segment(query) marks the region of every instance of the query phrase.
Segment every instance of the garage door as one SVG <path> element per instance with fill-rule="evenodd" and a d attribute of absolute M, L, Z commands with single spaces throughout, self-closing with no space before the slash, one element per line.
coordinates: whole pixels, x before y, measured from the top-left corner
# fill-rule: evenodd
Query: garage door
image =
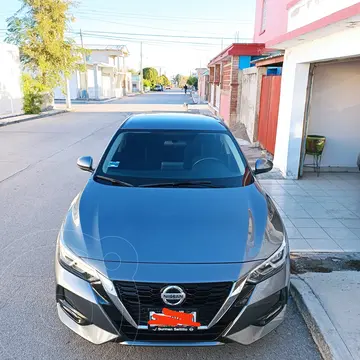
<path fill-rule="evenodd" d="M 320 64 L 315 67 L 311 102 L 309 116 L 308 135 L 322 135 L 326 137 L 326 144 L 323 154 L 321 167 L 356 167 L 356 162 L 360 149 L 360 61 Z M 308 158 L 306 162 L 311 161 Z"/>

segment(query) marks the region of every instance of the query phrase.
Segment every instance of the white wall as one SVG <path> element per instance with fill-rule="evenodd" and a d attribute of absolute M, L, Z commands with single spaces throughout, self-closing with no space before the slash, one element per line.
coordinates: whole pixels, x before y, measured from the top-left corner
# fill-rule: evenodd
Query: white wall
<path fill-rule="evenodd" d="M 115 59 L 115 57 L 108 57 L 109 63 L 110 65 L 115 66 L 117 65 Z"/>
<path fill-rule="evenodd" d="M 251 68 L 245 69 L 242 71 L 241 82 L 241 94 L 239 106 L 239 110 L 240 122 L 244 124 L 246 128 L 250 141 L 253 142 L 257 141 L 258 129 L 258 121 L 259 111 L 260 95 L 262 78 L 266 73 L 266 68 L 261 68 L 253 67 Z"/>
<path fill-rule="evenodd" d="M 71 77 L 69 80 L 70 90 L 70 96 L 73 100 L 78 98 L 79 94 L 79 75 L 76 71 Z M 66 99 L 66 97 L 64 93 L 62 91 L 61 87 L 58 87 L 54 89 L 54 99 Z"/>
<path fill-rule="evenodd" d="M 318 134 L 326 137 L 326 142 L 321 165 L 325 167 L 356 167 L 356 162 L 360 150 L 360 61 L 354 61 L 352 62 L 345 62 L 319 65 L 315 68 L 314 75 L 314 81 L 309 118 L 309 123 L 308 134 Z"/>
<path fill-rule="evenodd" d="M 0 43 L 0 116 L 4 116 L 9 115 L 22 113 L 23 100 L 23 96 L 21 88 L 21 71 L 20 66 L 19 51 L 17 47 L 13 45 Z"/>
<path fill-rule="evenodd" d="M 221 90 L 220 85 L 216 85 L 216 90 L 215 88 L 216 93 L 216 97 L 215 101 L 216 101 L 215 107 L 218 109 L 220 109 L 221 92 Z"/>
<path fill-rule="evenodd" d="M 211 86 L 210 91 L 210 104 L 213 106 L 215 106 L 214 100 L 215 98 L 215 85 L 213 84 L 209 85 Z"/>
<path fill-rule="evenodd" d="M 109 63 L 109 54 L 106 52 L 96 51 L 92 51 L 90 55 L 90 62 L 92 63 L 101 62 L 105 63 Z"/>
<path fill-rule="evenodd" d="M 331 14 L 358 3 L 358 1 L 354 0 L 302 0 L 294 5 L 288 12 L 288 32 L 301 27 L 318 20 Z"/>
<path fill-rule="evenodd" d="M 103 72 L 102 77 L 102 96 L 105 98 L 110 98 L 112 97 L 111 80 L 110 74 L 104 74 Z"/>
<path fill-rule="evenodd" d="M 87 73 L 88 77 L 88 94 L 90 99 L 94 99 L 95 97 L 95 90 L 94 73 L 94 69 L 88 69 Z"/>
<path fill-rule="evenodd" d="M 285 58 L 282 79 L 282 86 L 280 103 L 277 136 L 274 163 L 282 172 L 288 178 L 297 178 L 299 169 L 301 147 L 303 132 L 303 125 L 310 63 L 319 61 L 360 56 L 360 28 L 352 28 L 354 29 L 342 30 L 335 34 L 312 41 L 306 42 L 301 45 L 287 49 L 285 53 Z"/>

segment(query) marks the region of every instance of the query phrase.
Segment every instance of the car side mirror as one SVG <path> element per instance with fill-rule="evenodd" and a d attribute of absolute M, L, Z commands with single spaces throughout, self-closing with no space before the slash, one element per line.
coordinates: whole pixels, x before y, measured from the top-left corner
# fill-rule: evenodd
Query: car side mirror
<path fill-rule="evenodd" d="M 90 156 L 85 156 L 78 158 L 77 162 L 77 166 L 82 170 L 84 171 L 93 172 L 94 170 L 92 166 L 93 164 L 93 158 Z"/>
<path fill-rule="evenodd" d="M 272 161 L 265 159 L 257 159 L 255 164 L 255 168 L 254 175 L 256 175 L 268 172 L 272 170 L 273 169 L 273 165 Z"/>

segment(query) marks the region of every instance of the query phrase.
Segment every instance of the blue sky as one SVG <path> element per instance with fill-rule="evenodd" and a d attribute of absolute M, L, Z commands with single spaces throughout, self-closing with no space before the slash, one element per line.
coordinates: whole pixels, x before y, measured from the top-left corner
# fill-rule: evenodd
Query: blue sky
<path fill-rule="evenodd" d="M 140 56 L 140 41 L 143 41 L 143 58 L 144 66 L 153 66 L 170 76 L 178 73 L 187 74 L 198 66 L 204 66 L 225 47 L 233 42 L 237 31 L 241 41 L 247 42 L 251 41 L 253 34 L 255 10 L 255 0 L 225 0 L 221 1 L 207 0 L 152 0 L 135 0 L 129 1 L 109 0 L 105 1 L 95 0 L 80 0 L 77 7 L 72 10 L 76 20 L 71 26 L 73 32 L 68 34 L 80 42 L 78 31 L 82 29 L 84 36 L 84 44 L 127 45 L 131 55 L 126 61 L 130 67 L 139 68 Z M 6 26 L 6 18 L 12 15 L 20 6 L 20 2 L 16 0 L 3 0 L 0 9 L 0 39 L 4 38 Z"/>

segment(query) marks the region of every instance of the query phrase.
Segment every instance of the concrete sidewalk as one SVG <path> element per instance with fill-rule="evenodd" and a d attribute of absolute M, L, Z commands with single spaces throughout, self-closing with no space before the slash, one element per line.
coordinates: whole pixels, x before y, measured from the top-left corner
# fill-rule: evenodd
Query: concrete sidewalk
<path fill-rule="evenodd" d="M 309 273 L 298 275 L 293 275 L 291 280 L 292 288 L 292 294 L 307 325 L 322 355 L 325 360 L 360 360 L 360 271 L 337 271 L 329 273 Z"/>
<path fill-rule="evenodd" d="M 38 114 L 32 114 L 28 115 L 24 114 L 19 115 L 0 118 L 0 127 L 14 124 L 46 117 L 52 116 L 60 114 L 67 112 L 67 110 L 63 109 L 55 109 L 51 110 L 45 111 Z"/>
<path fill-rule="evenodd" d="M 325 252 L 329 253 L 360 252 L 360 173 L 322 173 L 318 178 L 314 172 L 304 173 L 304 177 L 299 180 L 279 180 L 259 179 L 262 185 L 275 202 L 287 229 L 291 251 L 303 253 Z"/>

